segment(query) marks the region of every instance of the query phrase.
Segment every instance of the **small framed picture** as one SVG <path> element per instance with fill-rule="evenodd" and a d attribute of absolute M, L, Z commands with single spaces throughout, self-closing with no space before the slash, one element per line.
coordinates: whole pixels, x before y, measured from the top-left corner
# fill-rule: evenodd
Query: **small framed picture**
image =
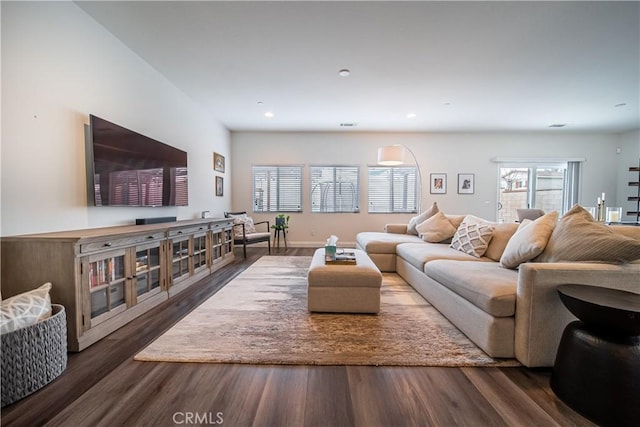
<path fill-rule="evenodd" d="M 215 178 L 216 196 L 223 196 L 224 182 L 223 177 L 217 176 Z"/>
<path fill-rule="evenodd" d="M 466 174 L 460 173 L 462 174 L 458 174 L 458 194 L 474 194 L 475 184 L 475 174 Z"/>
<path fill-rule="evenodd" d="M 431 173 L 430 176 L 430 194 L 446 194 L 447 184 L 447 175 L 443 173 Z"/>
<path fill-rule="evenodd" d="M 213 152 L 213 160 L 214 170 L 220 172 L 224 173 L 225 171 L 225 157 L 218 153 Z"/>

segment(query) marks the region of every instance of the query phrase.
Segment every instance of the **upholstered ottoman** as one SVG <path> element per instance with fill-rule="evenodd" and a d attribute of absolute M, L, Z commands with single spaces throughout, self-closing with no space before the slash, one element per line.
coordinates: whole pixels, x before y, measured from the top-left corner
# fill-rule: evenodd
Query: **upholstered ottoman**
<path fill-rule="evenodd" d="M 365 252 L 355 249 L 348 249 L 355 252 L 356 258 L 356 265 L 326 265 L 324 248 L 319 248 L 314 254 L 308 273 L 308 310 L 314 312 L 349 313 L 378 313 L 380 309 L 380 289 L 382 281 L 382 275 L 374 263 Z"/>

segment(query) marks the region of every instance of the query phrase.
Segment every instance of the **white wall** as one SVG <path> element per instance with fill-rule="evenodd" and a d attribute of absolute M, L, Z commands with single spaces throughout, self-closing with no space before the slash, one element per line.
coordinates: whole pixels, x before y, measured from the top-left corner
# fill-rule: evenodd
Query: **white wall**
<path fill-rule="evenodd" d="M 629 172 L 629 167 L 638 166 L 640 161 L 640 131 L 636 131 L 622 134 L 619 143 L 620 153 L 618 156 L 618 176 L 618 196 L 615 204 L 607 202 L 608 206 L 623 206 L 623 220 L 636 220 L 636 216 L 625 215 L 627 211 L 636 211 L 637 207 L 636 202 L 627 200 L 628 196 L 637 196 L 638 187 L 631 187 L 627 185 L 631 181 L 638 181 L 638 173 Z"/>
<path fill-rule="evenodd" d="M 229 156 L 229 133 L 185 95 L 72 2 L 2 2 L 2 128 L 1 235 L 8 235 L 85 228 L 133 223 L 139 217 L 176 216 L 180 219 L 199 217 L 202 210 L 210 210 L 217 217 L 230 207 L 229 180 L 225 184 L 225 197 L 216 197 L 212 164 L 213 151 Z M 188 152 L 189 180 L 189 207 L 155 208 L 87 207 L 84 147 L 84 124 L 88 124 L 89 114 L 93 114 Z"/>
<path fill-rule="evenodd" d="M 321 244 L 331 233 L 339 236 L 343 244 L 352 244 L 358 231 L 383 229 L 384 224 L 407 222 L 411 214 L 366 214 L 367 178 L 366 166 L 376 164 L 377 147 L 392 144 L 405 144 L 416 154 L 422 170 L 423 180 L 423 207 L 429 207 L 434 200 L 444 212 L 457 214 L 470 213 L 489 219 L 496 219 L 498 165 L 491 160 L 495 157 L 545 157 L 586 158 L 583 169 L 580 202 L 586 205 L 593 205 L 598 195 L 605 191 L 611 200 L 616 200 L 618 164 L 615 149 L 619 144 L 620 136 L 604 134 L 594 135 L 545 132 L 537 134 L 439 134 L 417 133 L 283 133 L 231 132 L 232 165 L 233 169 L 232 204 L 234 210 L 251 210 L 252 175 L 251 166 L 255 164 L 304 164 L 303 213 L 291 215 L 289 240 L 293 245 L 314 246 Z M 313 164 L 357 164 L 361 166 L 361 213 L 309 214 L 309 166 Z M 446 195 L 429 195 L 429 173 L 447 173 L 448 190 Z M 475 195 L 457 195 L 457 173 L 474 173 L 476 180 Z M 274 214 L 255 214 L 256 219 L 268 219 L 273 222 Z"/>

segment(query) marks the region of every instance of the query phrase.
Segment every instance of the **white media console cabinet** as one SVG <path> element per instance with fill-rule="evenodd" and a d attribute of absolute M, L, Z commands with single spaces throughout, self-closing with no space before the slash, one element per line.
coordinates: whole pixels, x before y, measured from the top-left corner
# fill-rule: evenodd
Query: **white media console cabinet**
<path fill-rule="evenodd" d="M 67 312 L 68 351 L 80 351 L 233 260 L 233 223 L 231 219 L 218 219 L 211 218 L 157 224 L 122 226 L 5 237 L 1 240 L 1 275 L 2 297 L 6 298 L 36 288 L 46 282 L 52 282 L 51 298 L 53 303 L 62 304 Z"/>

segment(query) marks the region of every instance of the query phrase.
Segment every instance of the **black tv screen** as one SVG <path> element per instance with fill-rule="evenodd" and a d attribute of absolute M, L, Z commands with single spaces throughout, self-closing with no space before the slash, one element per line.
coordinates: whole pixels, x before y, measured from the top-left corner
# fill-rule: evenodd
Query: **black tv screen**
<path fill-rule="evenodd" d="M 168 206 L 187 206 L 188 199 L 187 153 L 183 151 L 90 114 L 90 143 L 88 147 L 88 160 L 92 163 L 93 173 L 88 173 L 90 188 L 88 192 L 95 206 L 143 206 L 147 207 Z"/>

